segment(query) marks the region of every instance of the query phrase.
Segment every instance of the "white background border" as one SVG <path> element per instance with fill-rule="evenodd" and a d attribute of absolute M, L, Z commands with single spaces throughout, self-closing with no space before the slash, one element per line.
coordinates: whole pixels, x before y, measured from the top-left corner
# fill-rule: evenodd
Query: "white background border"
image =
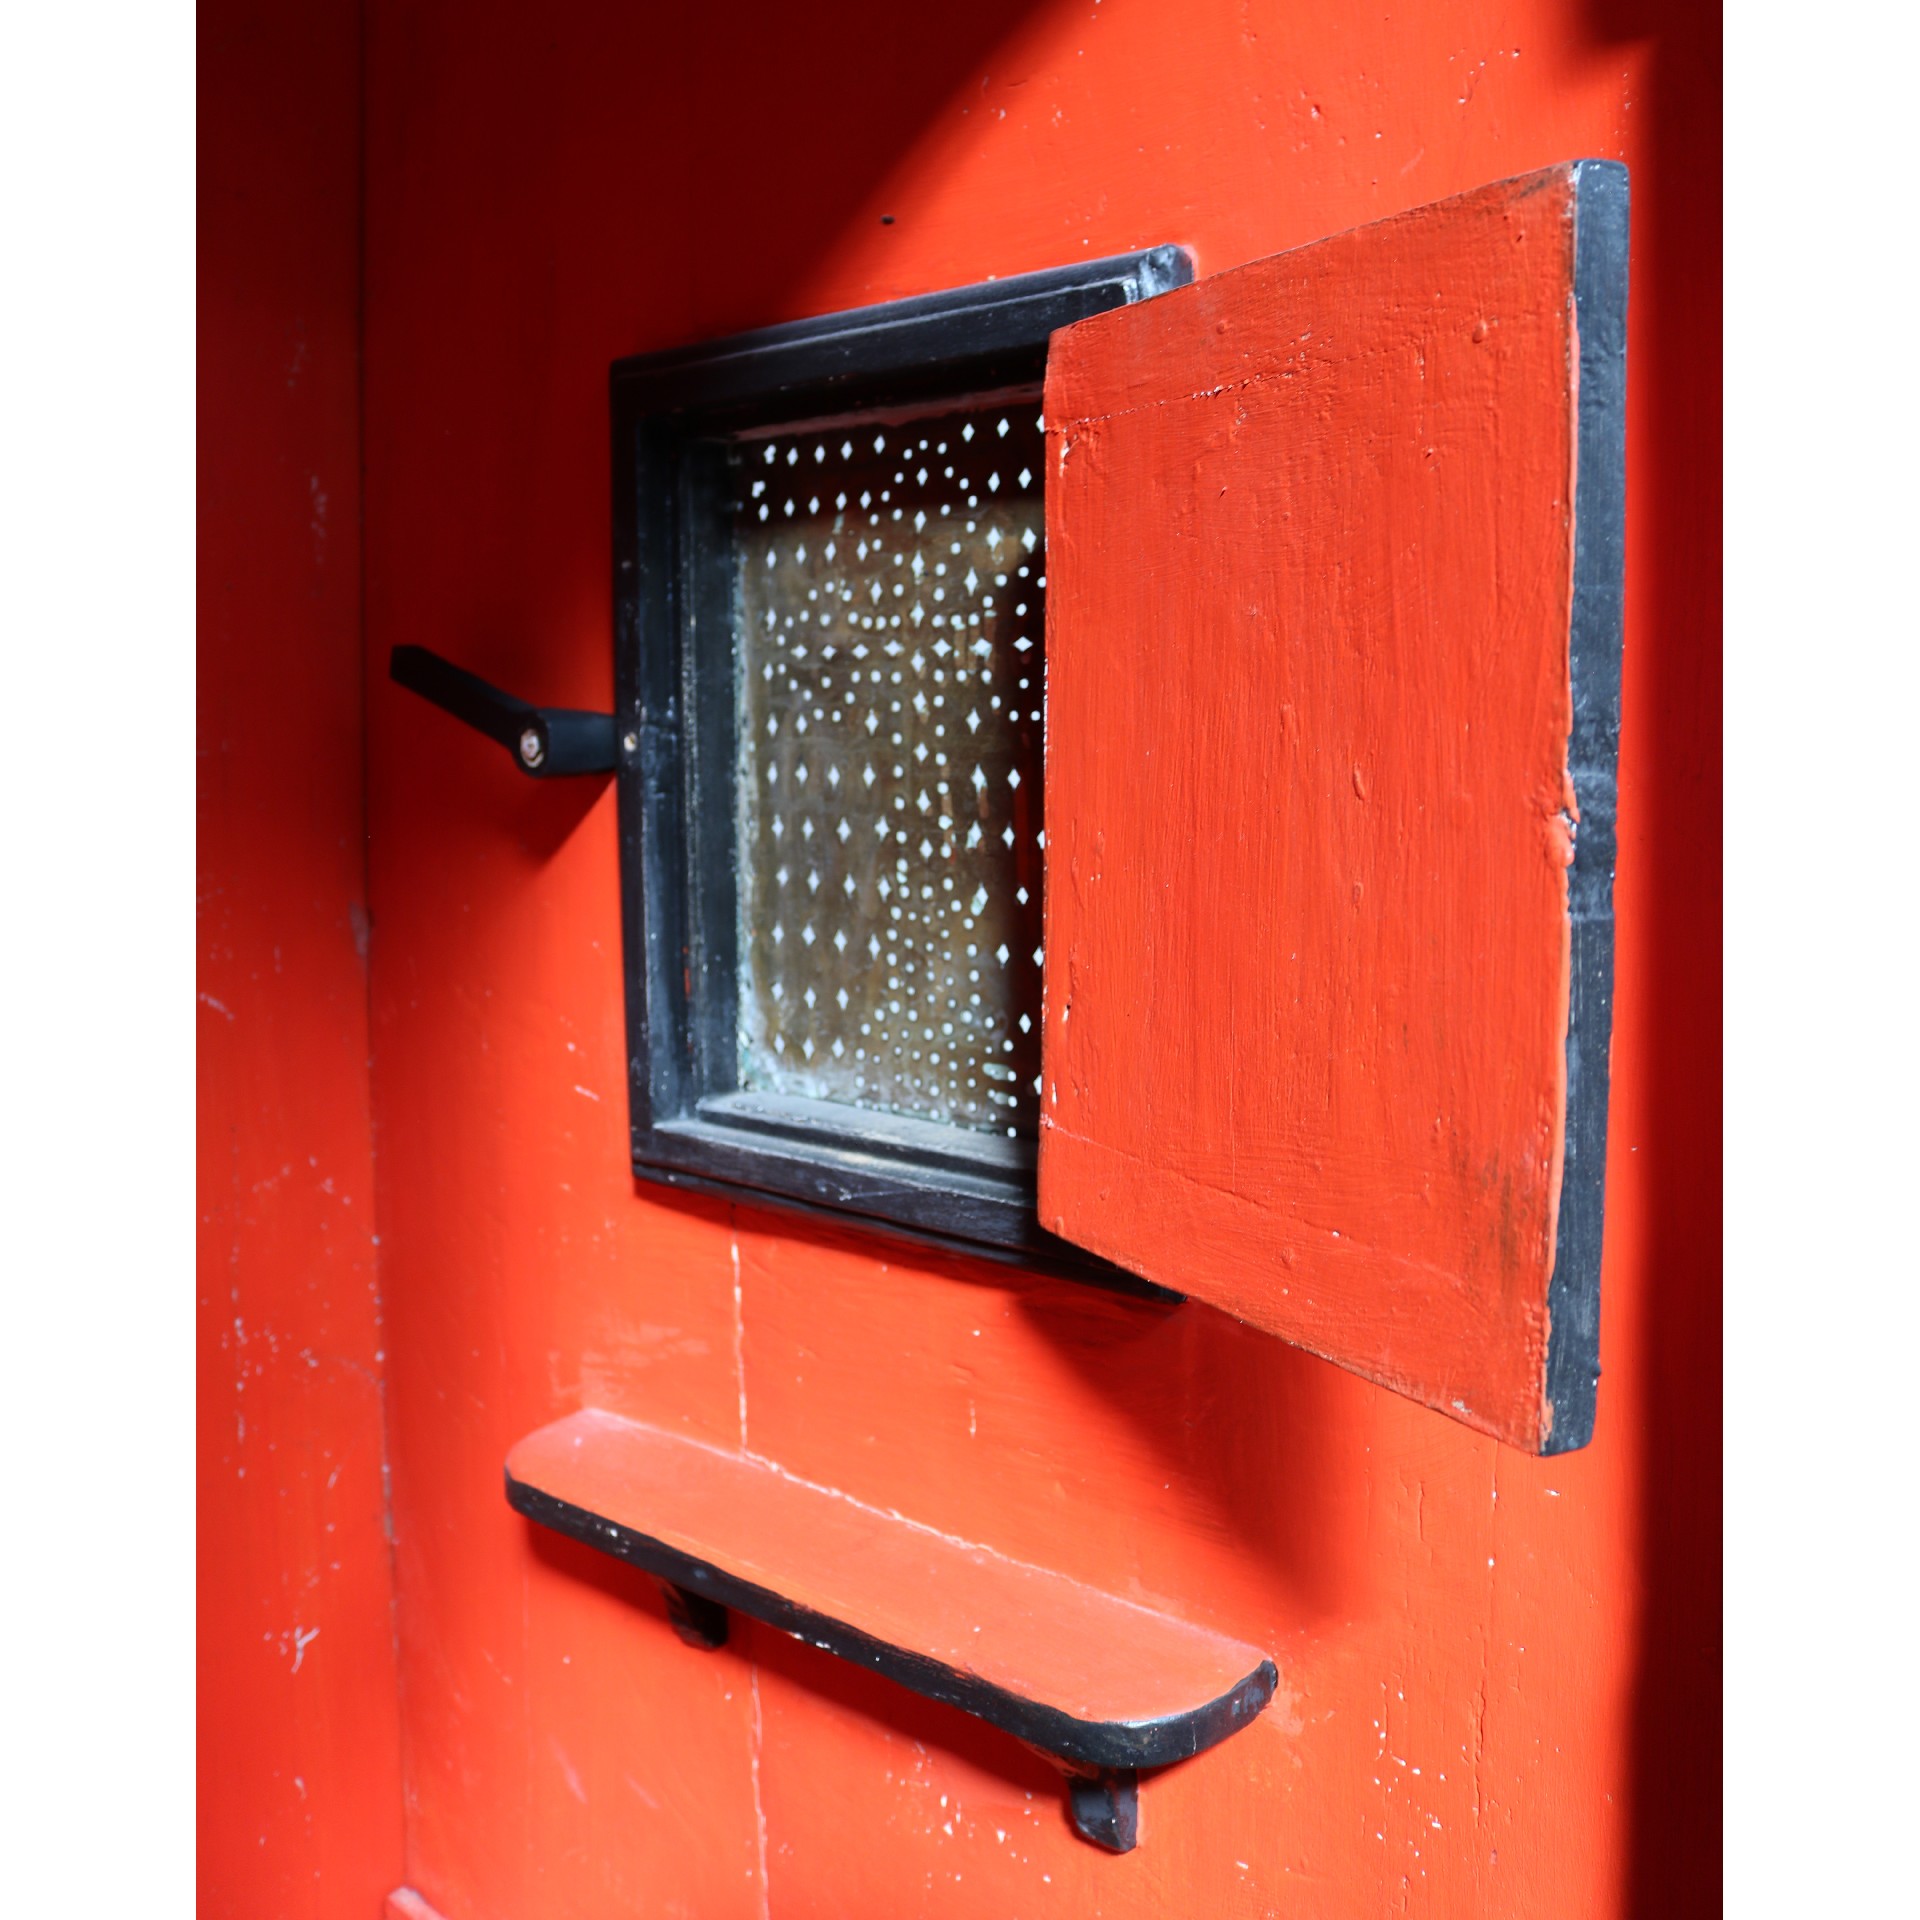
<path fill-rule="evenodd" d="M 154 5 L 8 9 L 0 56 L 0 733 L 4 741 L 0 928 L 0 1416 L 5 1449 L 0 1788 L 7 1837 L 0 1904 L 8 1913 L 186 1915 L 194 1910 L 194 1223 L 194 46 L 190 9 Z"/>
<path fill-rule="evenodd" d="M 178 5 L 20 11 L 10 16 L 0 82 L 6 297 L 0 300 L 0 635 L 5 635 L 5 1054 L 1 1053 L 7 1908 L 192 1911 L 193 1661 L 193 16 Z M 1915 990 L 1920 989 L 1910 791 L 1918 752 L 1913 17 L 1904 10 L 1747 4 L 1732 10 L 1727 121 L 1728 1907 L 1734 1914 L 1863 1915 L 1912 1909 L 1916 1446 Z"/>
<path fill-rule="evenodd" d="M 1916 37 L 1911 9 L 1847 4 L 1798 9 L 1748 2 L 1728 9 L 1726 737 L 1727 1229 L 1727 1911 L 1863 1917 L 1916 1911 L 1915 1644 L 1920 1641 L 1914 1372 L 1920 1269 L 1913 1007 L 1920 984 L 1911 830 L 1920 616 L 1916 614 L 1916 235 L 1912 153 Z"/>

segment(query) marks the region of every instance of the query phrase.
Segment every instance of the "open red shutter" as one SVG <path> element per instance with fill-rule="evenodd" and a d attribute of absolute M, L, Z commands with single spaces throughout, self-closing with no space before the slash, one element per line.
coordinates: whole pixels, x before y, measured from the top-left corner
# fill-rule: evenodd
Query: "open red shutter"
<path fill-rule="evenodd" d="M 1593 1419 L 1610 986 L 1613 765 L 1617 737 L 1626 184 L 1619 166 L 1583 161 L 1496 185 L 1209 278 L 1061 331 L 1049 353 L 1046 993 L 1039 1196 L 1042 1224 L 1076 1243 L 1530 1450 L 1583 1445 Z"/>

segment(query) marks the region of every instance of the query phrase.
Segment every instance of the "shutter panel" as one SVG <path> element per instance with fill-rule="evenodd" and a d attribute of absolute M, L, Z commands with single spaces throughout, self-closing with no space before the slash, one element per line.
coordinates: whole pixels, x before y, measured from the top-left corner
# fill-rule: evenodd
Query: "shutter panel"
<path fill-rule="evenodd" d="M 1040 1219 L 1054 1233 L 1531 1451 L 1584 1445 L 1593 1417 L 1610 990 L 1613 768 L 1618 717 L 1626 177 L 1618 165 L 1582 161 L 1488 187 L 1088 319 L 1053 336 L 1048 371 L 1047 862 Z"/>

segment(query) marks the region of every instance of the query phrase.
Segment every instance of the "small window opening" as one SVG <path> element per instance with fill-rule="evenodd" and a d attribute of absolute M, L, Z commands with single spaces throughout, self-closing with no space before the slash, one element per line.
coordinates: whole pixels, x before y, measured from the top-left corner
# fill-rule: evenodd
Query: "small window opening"
<path fill-rule="evenodd" d="M 1140 1292 L 1146 1285 L 1047 1233 L 1038 1220 L 1043 947 L 1046 547 L 1044 391 L 1049 343 L 1061 328 L 1189 282 L 1193 263 L 1181 248 L 1160 247 L 805 320 L 615 364 L 611 376 L 617 735 L 634 1171 L 642 1178 L 802 1211 Z"/>

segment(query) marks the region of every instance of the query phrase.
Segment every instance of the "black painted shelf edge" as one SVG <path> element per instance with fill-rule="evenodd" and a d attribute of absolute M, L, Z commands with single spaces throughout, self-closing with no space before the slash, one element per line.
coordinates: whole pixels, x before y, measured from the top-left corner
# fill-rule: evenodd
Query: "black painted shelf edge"
<path fill-rule="evenodd" d="M 725 1642 L 714 1609 L 734 1610 L 1005 1731 L 1069 1771 L 1069 1808 L 1075 1829 L 1095 1844 L 1120 1852 L 1132 1846 L 1136 1829 L 1133 1775 L 1205 1752 L 1253 1720 L 1271 1699 L 1279 1676 L 1269 1658 L 1217 1698 L 1181 1714 L 1145 1722 L 1085 1721 L 868 1634 L 522 1481 L 505 1474 L 507 1502 L 528 1520 L 636 1567 L 664 1584 L 675 1630 L 691 1644 L 712 1647 Z"/>

